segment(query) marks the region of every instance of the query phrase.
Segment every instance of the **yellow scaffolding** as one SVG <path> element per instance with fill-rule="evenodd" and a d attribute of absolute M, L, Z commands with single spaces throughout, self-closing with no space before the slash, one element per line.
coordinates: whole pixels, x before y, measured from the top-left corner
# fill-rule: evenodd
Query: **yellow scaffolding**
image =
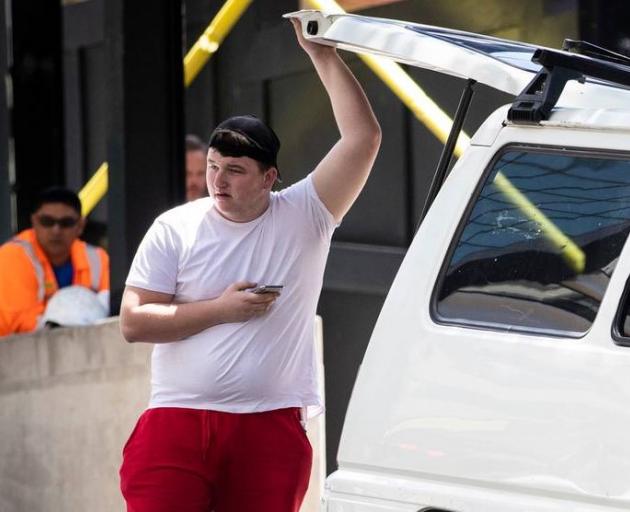
<path fill-rule="evenodd" d="M 208 60 L 216 51 L 224 39 L 244 12 L 252 2 L 252 0 L 228 0 L 222 7 L 208 27 L 195 43 L 184 58 L 184 83 L 187 88 L 196 77 Z"/>
<path fill-rule="evenodd" d="M 87 216 L 93 209 L 107 192 L 108 186 L 108 163 L 104 161 L 98 169 L 78 194 L 82 205 L 82 212 L 83 216 Z"/>

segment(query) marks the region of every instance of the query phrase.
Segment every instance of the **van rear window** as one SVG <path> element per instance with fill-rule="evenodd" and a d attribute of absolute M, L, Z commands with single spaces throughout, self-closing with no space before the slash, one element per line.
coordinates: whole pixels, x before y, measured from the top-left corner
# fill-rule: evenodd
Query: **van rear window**
<path fill-rule="evenodd" d="M 435 308 L 438 321 L 499 329 L 574 336 L 581 336 L 589 329 L 595 317 L 620 253 L 630 230 L 630 160 L 613 155 L 572 153 L 563 151 L 510 148 L 503 151 L 495 161 L 449 254 L 447 266 L 438 285 Z"/>

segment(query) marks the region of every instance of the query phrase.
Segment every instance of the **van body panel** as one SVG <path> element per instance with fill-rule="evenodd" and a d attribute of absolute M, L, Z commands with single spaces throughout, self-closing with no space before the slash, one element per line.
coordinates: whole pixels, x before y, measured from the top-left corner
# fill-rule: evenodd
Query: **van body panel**
<path fill-rule="evenodd" d="M 417 483 L 435 479 L 453 480 L 455 486 L 486 488 L 494 501 L 508 492 L 507 503 L 521 495 L 560 497 L 571 502 L 571 508 L 541 505 L 539 510 L 569 510 L 630 509 L 630 440 L 627 434 L 630 423 L 630 349 L 614 345 L 610 329 L 630 267 L 626 262 L 616 270 L 592 327 L 583 338 L 571 339 L 438 324 L 431 316 L 431 297 L 448 249 L 475 189 L 498 150 L 511 145 L 539 147 L 588 148 L 630 154 L 630 140 L 626 133 L 610 133 L 594 138 L 592 129 L 570 130 L 561 127 L 507 126 L 501 130 L 491 148 L 471 146 L 455 165 L 416 236 L 387 297 L 358 376 L 346 418 L 338 457 L 340 469 L 332 482 L 343 481 L 344 471 L 360 467 L 387 474 L 402 472 Z M 627 242 L 619 260 L 630 259 Z M 462 504 L 456 510 L 478 510 Z M 448 508 L 448 503 L 439 501 L 432 504 Z M 337 491 L 331 482 L 331 499 Z M 495 510 L 508 510 L 505 503 Z M 536 510 L 532 507 L 513 510 Z"/>
<path fill-rule="evenodd" d="M 376 468 L 342 468 L 326 479 L 325 512 L 379 512 L 383 511 L 480 512 L 618 512 L 628 511 L 626 503 L 609 503 L 605 506 L 599 505 L 589 500 L 581 501 L 560 494 L 548 493 L 515 492 L 511 490 L 507 491 L 497 486 L 482 486 L 462 480 L 443 478 L 436 478 L 432 475 L 423 475 L 422 479 L 404 474 L 380 471 Z"/>
<path fill-rule="evenodd" d="M 573 128 L 589 130 L 608 130 L 618 132 L 626 133 L 630 132 L 630 126 L 628 123 L 628 114 L 629 104 L 627 109 L 617 108 L 592 108 L 588 109 L 574 108 L 556 108 L 553 112 L 549 120 L 540 122 L 541 126 L 555 126 L 567 128 Z"/>
<path fill-rule="evenodd" d="M 540 122 L 540 127 L 555 127 L 571 129 L 577 129 L 590 132 L 597 131 L 611 132 L 610 135 L 619 134 L 620 138 L 627 137 L 630 130 L 630 125 L 628 121 L 628 111 L 630 107 L 630 101 L 627 109 L 617 108 L 592 108 L 586 109 L 573 107 L 561 107 L 554 109 L 549 120 Z M 507 115 L 510 105 L 503 105 L 497 109 L 485 120 L 471 139 L 471 145 L 488 146 L 494 144 L 498 135 L 505 125 L 515 126 L 507 120 Z M 592 132 L 588 137 L 588 142 L 594 141 Z M 598 147 L 596 141 L 592 147 Z"/>
<path fill-rule="evenodd" d="M 471 145 L 482 146 L 491 146 L 495 141 L 507 118 L 507 113 L 509 109 L 509 105 L 503 105 L 495 110 L 482 124 L 471 139 Z"/>
<path fill-rule="evenodd" d="M 571 80 L 566 83 L 562 94 L 558 100 L 556 106 L 556 110 L 563 107 L 567 108 L 593 110 L 598 109 L 612 109 L 619 108 L 626 109 L 630 108 L 630 89 L 612 87 L 601 84 L 588 81 L 583 83 L 573 80 Z"/>

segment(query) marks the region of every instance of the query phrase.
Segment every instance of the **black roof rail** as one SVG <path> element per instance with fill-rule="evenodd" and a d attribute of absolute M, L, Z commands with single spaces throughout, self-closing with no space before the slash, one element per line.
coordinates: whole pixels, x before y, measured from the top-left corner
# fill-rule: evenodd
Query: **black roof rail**
<path fill-rule="evenodd" d="M 557 102 L 567 81 L 572 80 L 584 81 L 588 77 L 605 81 L 614 84 L 630 87 L 630 65 L 607 61 L 564 51 L 545 49 L 537 49 L 532 57 L 532 61 L 541 65 L 541 69 L 534 78 L 519 95 L 508 112 L 508 119 L 515 123 L 536 124 L 549 118 L 551 111 Z"/>

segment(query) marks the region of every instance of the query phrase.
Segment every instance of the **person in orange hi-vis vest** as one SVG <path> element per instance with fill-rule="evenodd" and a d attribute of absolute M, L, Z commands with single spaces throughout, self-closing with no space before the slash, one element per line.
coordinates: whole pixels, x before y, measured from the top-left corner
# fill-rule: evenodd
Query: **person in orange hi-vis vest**
<path fill-rule="evenodd" d="M 62 188 L 56 187 L 45 190 L 39 197 L 31 215 L 32 228 L 23 231 L 0 247 L 0 336 L 33 331 L 41 326 L 41 319 L 49 299 L 61 288 L 73 285 L 85 286 L 97 293 L 109 293 L 109 257 L 102 248 L 93 246 L 79 240 L 85 225 L 85 220 L 81 215 L 81 201 L 75 192 Z"/>

